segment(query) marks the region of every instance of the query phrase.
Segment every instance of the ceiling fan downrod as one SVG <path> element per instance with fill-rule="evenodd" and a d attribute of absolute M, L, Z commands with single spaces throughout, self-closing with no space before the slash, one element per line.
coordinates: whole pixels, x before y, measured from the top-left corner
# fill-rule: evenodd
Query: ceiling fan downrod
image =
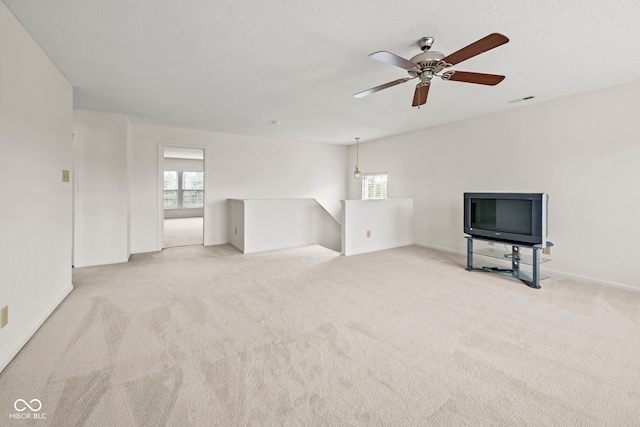
<path fill-rule="evenodd" d="M 418 40 L 417 44 L 422 51 L 428 51 L 432 46 L 434 42 L 434 38 L 432 37 L 424 37 L 419 40 Z"/>

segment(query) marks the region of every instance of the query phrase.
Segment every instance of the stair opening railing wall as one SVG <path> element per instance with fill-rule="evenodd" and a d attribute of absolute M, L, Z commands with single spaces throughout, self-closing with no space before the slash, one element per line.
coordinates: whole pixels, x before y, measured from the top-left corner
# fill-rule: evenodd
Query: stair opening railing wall
<path fill-rule="evenodd" d="M 337 252 L 341 252 L 342 224 L 332 215 L 316 199 L 229 199 L 230 225 L 230 233 L 229 240 L 232 245 L 245 254 L 250 253 L 315 244 L 321 245 Z"/>
<path fill-rule="evenodd" d="M 315 199 L 230 199 L 230 243 L 243 253 L 250 253 L 315 244 L 323 246 L 347 256 L 376 251 L 413 244 L 413 199 L 362 200 L 342 200 L 342 222 L 337 219 Z"/>

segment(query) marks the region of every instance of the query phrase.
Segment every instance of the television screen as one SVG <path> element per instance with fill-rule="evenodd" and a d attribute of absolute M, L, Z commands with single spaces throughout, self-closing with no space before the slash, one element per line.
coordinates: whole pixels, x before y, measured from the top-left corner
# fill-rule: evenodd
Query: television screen
<path fill-rule="evenodd" d="M 547 233 L 547 209 L 548 195 L 544 193 L 475 193 L 464 193 L 464 232 L 477 238 L 484 237 L 518 243 L 538 245 L 545 245 Z"/>
<path fill-rule="evenodd" d="M 532 200 L 485 199 L 472 199 L 471 210 L 471 228 L 522 234 L 532 235 Z"/>

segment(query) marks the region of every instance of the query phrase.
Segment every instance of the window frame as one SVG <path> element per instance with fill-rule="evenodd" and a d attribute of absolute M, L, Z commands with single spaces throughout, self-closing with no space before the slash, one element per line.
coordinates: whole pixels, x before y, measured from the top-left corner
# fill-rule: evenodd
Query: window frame
<path fill-rule="evenodd" d="M 180 175 L 178 171 L 169 170 L 165 170 L 163 173 L 163 209 L 180 209 L 180 192 L 179 187 L 180 189 L 179 177 Z M 167 188 L 167 176 L 166 178 L 167 173 L 175 173 L 175 184 L 176 184 L 175 188 Z M 174 198 L 176 205 L 175 207 L 167 207 L 166 204 L 167 199 L 166 196 L 169 192 L 175 193 L 175 198 Z"/>
<path fill-rule="evenodd" d="M 204 171 L 181 171 L 180 176 L 180 195 L 181 199 L 180 201 L 180 205 L 182 209 L 189 209 L 204 208 Z M 198 206 L 185 206 L 185 192 L 191 192 L 196 193 L 196 202 L 201 199 L 202 204 Z M 189 182 L 195 182 L 195 188 L 187 188 L 185 184 L 185 174 L 192 174 L 190 173 L 198 174 L 202 174 L 202 180 L 192 180 Z M 189 199 L 191 202 L 192 198 L 190 195 Z M 192 187 L 192 185 L 187 186 Z M 196 188 L 199 186 L 201 188 Z"/>
<path fill-rule="evenodd" d="M 376 172 L 374 173 L 362 173 L 361 178 L 362 179 L 361 196 L 362 200 L 384 200 L 388 198 L 388 172 Z M 373 177 L 384 177 L 384 197 L 369 197 L 368 185 L 369 179 L 367 179 Z"/>
<path fill-rule="evenodd" d="M 165 170 L 163 173 L 163 210 L 188 209 L 200 209 L 204 208 L 204 171 L 181 170 L 177 171 Z M 202 173 L 202 179 L 201 188 L 194 188 L 184 189 L 184 172 L 191 173 Z M 184 199 L 185 201 L 184 192 L 193 192 L 200 193 L 202 197 L 196 197 L 196 199 L 202 199 L 202 205 L 198 206 L 184 206 Z M 177 175 L 177 189 L 165 189 L 166 181 L 164 177 L 167 172 L 175 172 Z M 165 201 L 164 195 L 169 191 L 176 192 L 176 199 L 177 207 L 165 207 L 164 201 Z M 201 181 L 194 181 L 197 183 Z"/>

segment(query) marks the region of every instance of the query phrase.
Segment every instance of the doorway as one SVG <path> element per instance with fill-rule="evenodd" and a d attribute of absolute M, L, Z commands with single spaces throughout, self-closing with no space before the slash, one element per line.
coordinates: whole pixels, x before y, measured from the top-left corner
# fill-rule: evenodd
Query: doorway
<path fill-rule="evenodd" d="M 162 249 L 172 247 L 204 244 L 205 208 L 205 152 L 204 148 L 184 146 L 172 146 L 161 143 L 160 147 L 161 157 L 161 219 L 160 223 L 162 240 L 160 240 Z"/>

